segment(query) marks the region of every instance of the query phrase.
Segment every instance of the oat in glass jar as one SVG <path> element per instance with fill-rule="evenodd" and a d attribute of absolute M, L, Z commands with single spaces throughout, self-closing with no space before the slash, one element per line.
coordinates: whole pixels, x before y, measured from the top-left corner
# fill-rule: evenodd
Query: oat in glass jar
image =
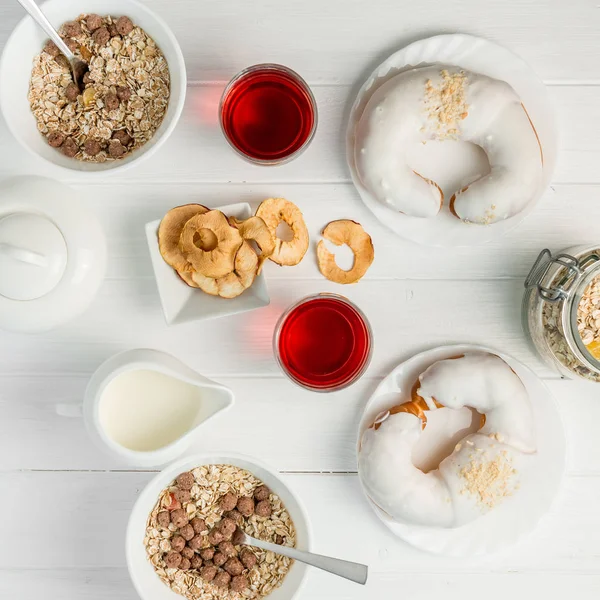
<path fill-rule="evenodd" d="M 525 282 L 526 290 L 523 301 L 523 320 L 524 328 L 542 358 L 562 375 L 569 378 L 579 377 L 600 383 L 600 245 L 572 248 L 554 256 L 547 248 L 540 253 Z"/>

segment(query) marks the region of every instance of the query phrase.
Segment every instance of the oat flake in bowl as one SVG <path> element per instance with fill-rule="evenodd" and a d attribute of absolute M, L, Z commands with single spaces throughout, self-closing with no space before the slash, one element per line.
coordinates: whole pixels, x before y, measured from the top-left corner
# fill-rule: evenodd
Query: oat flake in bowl
<path fill-rule="evenodd" d="M 84 77 L 85 88 L 82 93 L 73 82 L 67 61 L 53 42 L 47 41 L 42 52 L 34 58 L 28 99 L 40 132 L 47 137 L 48 143 L 69 157 L 84 161 L 101 162 L 120 159 L 139 148 L 150 140 L 162 122 L 169 102 L 170 88 L 169 68 L 164 56 L 152 38 L 125 15 L 117 18 L 88 14 L 63 24 L 59 32 L 72 51 L 89 65 L 89 71 Z"/>

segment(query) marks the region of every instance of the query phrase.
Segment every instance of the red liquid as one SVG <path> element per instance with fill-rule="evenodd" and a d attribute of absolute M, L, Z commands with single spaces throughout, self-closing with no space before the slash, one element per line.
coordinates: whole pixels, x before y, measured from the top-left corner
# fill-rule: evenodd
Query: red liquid
<path fill-rule="evenodd" d="M 371 344 L 370 333 L 364 319 L 354 308 L 343 301 L 331 298 L 315 298 L 304 303 L 292 310 L 281 326 L 278 343 L 279 357 L 284 368 L 294 380 L 306 386 L 318 389 L 330 389 L 347 384 L 360 375 L 369 358 Z"/>
<path fill-rule="evenodd" d="M 268 69 L 248 73 L 235 82 L 223 100 L 221 117 L 224 130 L 231 143 L 242 153 L 256 160 L 281 160 L 299 150 L 305 143 L 311 134 L 315 120 L 314 108 L 309 92 L 289 74 Z"/>

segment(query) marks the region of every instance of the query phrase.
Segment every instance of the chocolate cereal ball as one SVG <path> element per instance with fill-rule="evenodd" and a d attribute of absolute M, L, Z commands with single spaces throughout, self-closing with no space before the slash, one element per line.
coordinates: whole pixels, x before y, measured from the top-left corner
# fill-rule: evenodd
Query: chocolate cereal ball
<path fill-rule="evenodd" d="M 63 154 L 70 158 L 74 157 L 78 153 L 79 149 L 76 142 L 71 138 L 67 138 L 60 147 Z"/>
<path fill-rule="evenodd" d="M 272 508 L 269 500 L 262 500 L 256 505 L 255 510 L 256 515 L 263 517 L 267 517 L 271 516 Z"/>
<path fill-rule="evenodd" d="M 270 491 L 268 487 L 264 485 L 261 485 L 256 488 L 254 492 L 254 498 L 259 502 L 264 500 L 268 500 L 270 495 Z"/>
<path fill-rule="evenodd" d="M 213 562 L 215 566 L 220 567 L 225 564 L 228 558 L 227 555 L 221 552 L 216 552 L 213 557 Z"/>
<path fill-rule="evenodd" d="M 283 545 L 285 540 L 286 539 L 282 536 L 278 534 L 275 537 L 275 543 L 278 545 Z"/>
<path fill-rule="evenodd" d="M 230 586 L 232 591 L 239 593 L 243 592 L 243 591 L 249 587 L 249 582 L 248 578 L 244 575 L 239 574 L 233 577 L 232 581 Z"/>
<path fill-rule="evenodd" d="M 229 511 L 234 510 L 238 502 L 238 498 L 233 492 L 229 492 L 220 498 L 219 502 L 220 508 L 224 511 Z"/>
<path fill-rule="evenodd" d="M 190 472 L 184 472 L 179 475 L 176 479 L 176 485 L 182 490 L 191 490 L 195 482 L 193 474 Z"/>
<path fill-rule="evenodd" d="M 120 158 L 125 154 L 126 150 L 124 146 L 117 140 L 111 140 L 109 143 L 109 155 L 113 158 Z"/>
<path fill-rule="evenodd" d="M 184 570 L 189 570 L 191 567 L 191 561 L 188 559 L 184 557 L 183 557 L 179 567 L 179 569 Z"/>
<path fill-rule="evenodd" d="M 190 491 L 186 490 L 176 489 L 173 493 L 175 498 L 179 501 L 182 505 L 187 503 L 190 501 L 191 497 Z M 118 139 L 114 137 L 114 135 L 113 134 L 113 139 Z"/>
<path fill-rule="evenodd" d="M 241 514 L 237 509 L 233 509 L 233 510 L 225 512 L 223 516 L 232 520 L 236 523 L 239 524 L 243 521 L 243 518 Z"/>
<path fill-rule="evenodd" d="M 82 33 L 82 29 L 80 23 L 76 21 L 72 21 L 65 23 L 62 27 L 62 32 L 64 36 L 69 37 L 76 37 Z"/>
<path fill-rule="evenodd" d="M 218 587 L 223 588 L 227 587 L 232 577 L 226 571 L 220 571 L 215 577 L 213 581 L 214 585 Z"/>
<path fill-rule="evenodd" d="M 90 156 L 96 156 L 101 150 L 101 144 L 97 140 L 87 139 L 84 145 L 84 151 Z"/>
<path fill-rule="evenodd" d="M 213 565 L 208 565 L 201 568 L 200 573 L 201 576 L 204 581 L 209 582 L 213 581 L 217 573 L 218 569 Z"/>
<path fill-rule="evenodd" d="M 124 146 L 128 146 L 133 140 L 133 139 L 125 129 L 121 130 L 113 131 L 112 138 L 117 140 Z M 181 494 L 190 493 L 184 490 L 177 490 Z"/>
<path fill-rule="evenodd" d="M 209 532 L 208 537 L 208 539 L 209 543 L 215 546 L 219 544 L 224 539 L 223 535 L 218 529 L 214 528 Z"/>
<path fill-rule="evenodd" d="M 117 86 L 116 90 L 117 96 L 120 101 L 125 102 L 129 100 L 131 96 L 131 91 L 129 87 L 123 86 Z"/>
<path fill-rule="evenodd" d="M 194 550 L 192 549 L 188 546 L 185 546 L 181 552 L 182 556 L 190 560 L 195 556 L 196 556 Z"/>
<path fill-rule="evenodd" d="M 229 518 L 223 518 L 218 524 L 217 526 L 219 530 L 223 535 L 225 540 L 230 540 L 237 527 L 236 522 Z"/>
<path fill-rule="evenodd" d="M 64 143 L 65 137 L 61 132 L 55 131 L 48 134 L 47 139 L 50 146 L 56 148 L 60 147 Z"/>
<path fill-rule="evenodd" d="M 213 559 L 215 553 L 215 549 L 211 547 L 209 548 L 205 548 L 200 551 L 200 555 L 202 559 L 208 561 Z"/>
<path fill-rule="evenodd" d="M 240 555 L 240 560 L 244 566 L 248 569 L 252 569 L 257 563 L 257 559 L 255 555 L 249 549 L 243 549 Z"/>
<path fill-rule="evenodd" d="M 110 110 L 115 110 L 119 107 L 120 103 L 116 94 L 111 93 L 107 93 L 104 99 L 104 103 L 107 109 Z"/>
<path fill-rule="evenodd" d="M 102 46 L 106 45 L 110 38 L 111 37 L 108 28 L 103 26 L 94 31 L 92 35 L 92 39 L 98 46 Z"/>
<path fill-rule="evenodd" d="M 65 95 L 68 101 L 72 102 L 76 101 L 80 93 L 79 87 L 74 82 L 70 82 L 65 89 Z"/>
<path fill-rule="evenodd" d="M 244 539 L 245 536 L 243 530 L 238 527 L 234 533 L 231 540 L 234 545 L 239 545 L 243 543 Z"/>
<path fill-rule="evenodd" d="M 56 45 L 52 40 L 48 40 L 45 44 L 43 48 L 43 51 L 48 54 L 53 58 L 56 58 L 60 53 L 60 51 Z"/>
<path fill-rule="evenodd" d="M 171 521 L 176 528 L 180 528 L 188 524 L 188 518 L 185 510 L 181 509 L 176 509 L 171 512 Z"/>
<path fill-rule="evenodd" d="M 191 559 L 190 558 L 191 568 L 194 569 L 198 570 L 202 568 L 203 564 L 203 562 L 201 558 L 196 554 L 195 553 Z"/>
<path fill-rule="evenodd" d="M 186 541 L 190 541 L 195 535 L 195 532 L 192 525 L 188 524 L 179 529 L 179 533 Z"/>
<path fill-rule="evenodd" d="M 208 530 L 208 529 L 205 522 L 202 518 L 196 517 L 194 517 L 190 522 L 193 528 L 195 533 L 198 534 L 202 533 Z"/>
<path fill-rule="evenodd" d="M 164 559 L 166 564 L 168 568 L 178 568 L 180 565 L 183 558 L 180 553 L 174 551 L 170 551 L 165 555 Z"/>
<path fill-rule="evenodd" d="M 172 538 L 171 543 L 171 549 L 177 552 L 181 552 L 185 546 L 186 542 L 182 536 L 178 535 L 177 535 Z"/>
<path fill-rule="evenodd" d="M 171 521 L 170 520 L 170 515 L 168 511 L 164 510 L 164 511 L 159 512 L 157 516 L 157 521 L 159 526 L 166 529 L 169 525 Z"/>
<path fill-rule="evenodd" d="M 201 535 L 196 535 L 188 542 L 188 546 L 194 550 L 195 551 L 200 550 L 200 549 L 203 544 L 203 540 Z"/>
<path fill-rule="evenodd" d="M 102 18 L 96 14 L 91 14 L 86 17 L 85 22 L 88 30 L 92 32 L 100 28 L 103 24 Z"/>
<path fill-rule="evenodd" d="M 229 557 L 229 556 L 233 556 L 236 552 L 233 544 L 229 541 L 224 541 L 220 543 L 218 547 L 219 551 Z"/>
<path fill-rule="evenodd" d="M 241 497 L 237 503 L 237 510 L 245 517 L 251 516 L 254 512 L 254 500 L 249 497 Z"/>
<path fill-rule="evenodd" d="M 115 25 L 117 30 L 120 35 L 128 35 L 132 31 L 134 27 L 132 22 L 130 18 L 126 16 L 121 16 L 116 20 Z"/>
<path fill-rule="evenodd" d="M 235 576 L 239 575 L 243 572 L 244 568 L 241 562 L 236 558 L 232 557 L 227 560 L 224 566 L 224 568 L 231 576 Z"/>

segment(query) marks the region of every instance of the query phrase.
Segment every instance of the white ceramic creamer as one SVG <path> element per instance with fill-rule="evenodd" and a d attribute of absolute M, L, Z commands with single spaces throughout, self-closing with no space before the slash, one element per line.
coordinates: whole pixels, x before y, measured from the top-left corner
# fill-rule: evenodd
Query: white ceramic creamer
<path fill-rule="evenodd" d="M 141 349 L 129 351 L 116 355 L 101 365 L 89 382 L 86 392 L 83 410 L 86 426 L 93 439 L 103 449 L 133 465 L 146 466 L 162 464 L 175 458 L 184 452 L 192 441 L 200 426 L 213 416 L 232 405 L 234 399 L 231 390 L 202 376 L 172 356 L 158 351 Z"/>

